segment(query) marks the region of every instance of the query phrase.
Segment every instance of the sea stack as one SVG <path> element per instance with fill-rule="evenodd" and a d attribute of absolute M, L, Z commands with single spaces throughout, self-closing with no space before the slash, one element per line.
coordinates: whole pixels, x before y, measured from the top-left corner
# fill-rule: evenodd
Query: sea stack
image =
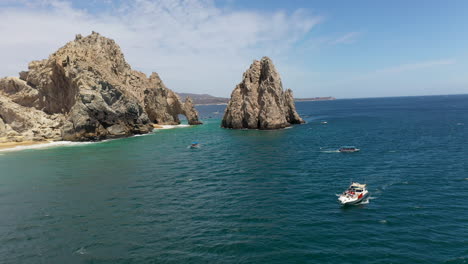
<path fill-rule="evenodd" d="M 21 72 L 19 78 L 14 77 L 0 78 L 0 141 L 27 141 L 60 140 L 83 141 L 122 137 L 147 133 L 153 129 L 153 124 L 179 124 L 178 114 L 186 115 L 190 124 L 199 124 L 198 115 L 189 98 L 184 104 L 176 94 L 165 86 L 158 74 L 154 73 L 148 78 L 144 73 L 133 70 L 124 58 L 120 48 L 113 40 L 94 32 L 86 38 L 80 35 L 44 60 L 30 62 L 28 71 Z"/>
<path fill-rule="evenodd" d="M 258 129 L 265 130 L 286 128 L 292 124 L 301 124 L 305 122 L 296 112 L 293 95 L 290 89 L 283 91 L 281 79 L 271 59 L 267 57 L 263 57 L 260 61 L 255 60 L 247 71 L 243 75 L 243 81 L 237 85 L 233 91 L 222 121 L 222 127 L 236 129 Z"/>

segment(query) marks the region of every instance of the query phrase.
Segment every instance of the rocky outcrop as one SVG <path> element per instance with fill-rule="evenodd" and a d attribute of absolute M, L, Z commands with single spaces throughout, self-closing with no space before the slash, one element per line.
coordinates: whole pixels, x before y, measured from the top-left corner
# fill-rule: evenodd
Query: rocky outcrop
<path fill-rule="evenodd" d="M 287 122 L 291 124 L 300 124 L 304 123 L 304 121 L 299 115 L 296 110 L 294 97 L 291 89 L 287 89 L 284 93 L 284 101 L 286 117 Z"/>
<path fill-rule="evenodd" d="M 63 115 L 54 114 L 50 115 L 34 108 L 26 107 L 14 102 L 12 99 L 0 95 L 0 142 L 42 141 L 45 140 L 61 140 L 61 128 L 64 122 Z"/>
<path fill-rule="evenodd" d="M 197 125 L 202 124 L 199 120 L 198 113 L 195 109 L 193 101 L 190 97 L 187 97 L 185 100 L 183 107 L 183 110 L 187 119 L 189 124 Z"/>
<path fill-rule="evenodd" d="M 151 85 L 152 89 L 144 89 L 142 93 L 145 109 L 150 119 L 157 124 L 179 124 L 180 122 L 178 115 L 181 114 L 185 115 L 190 125 L 197 125 L 202 123 L 199 121 L 198 114 L 190 98 L 187 98 L 185 102 L 182 102 L 177 94 L 166 87 L 157 73 L 153 73 L 149 78 Z"/>
<path fill-rule="evenodd" d="M 153 129 L 153 124 L 179 124 L 178 114 L 186 115 L 190 124 L 199 124 L 198 115 L 191 102 L 183 103 L 176 94 L 165 86 L 157 74 L 153 73 L 148 79 L 144 73 L 133 70 L 125 60 L 119 46 L 112 40 L 93 32 L 90 36 L 84 37 L 77 35 L 74 41 L 68 43 L 44 60 L 30 62 L 28 71 L 20 72 L 20 78 L 7 77 L 0 80 L 0 102 L 2 106 L 0 113 L 0 137 L 9 135 L 23 136 L 29 140 L 38 138 L 56 140 L 60 139 L 78 141 L 120 137 L 148 133 Z"/>
<path fill-rule="evenodd" d="M 222 127 L 226 128 L 241 129 L 278 129 L 287 127 L 293 124 L 300 124 L 304 122 L 296 112 L 293 95 L 291 90 L 283 91 L 280 75 L 276 70 L 271 59 L 267 57 L 263 57 L 260 61 L 255 60 L 247 71 L 243 74 L 243 78 L 242 82 L 238 84 L 232 93 L 222 121 Z"/>

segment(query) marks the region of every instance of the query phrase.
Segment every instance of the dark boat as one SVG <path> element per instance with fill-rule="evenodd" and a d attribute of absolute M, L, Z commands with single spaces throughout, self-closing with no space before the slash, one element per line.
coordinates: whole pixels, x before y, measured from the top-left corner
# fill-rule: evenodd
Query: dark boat
<path fill-rule="evenodd" d="M 344 146 L 340 148 L 339 151 L 340 152 L 346 153 L 357 152 L 361 150 L 353 146 Z"/>

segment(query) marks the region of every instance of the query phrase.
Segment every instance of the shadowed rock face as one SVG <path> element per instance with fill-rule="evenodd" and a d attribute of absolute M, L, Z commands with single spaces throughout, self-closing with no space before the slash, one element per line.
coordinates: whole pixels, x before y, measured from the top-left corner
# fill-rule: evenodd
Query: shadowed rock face
<path fill-rule="evenodd" d="M 74 41 L 68 43 L 44 60 L 30 62 L 28 71 L 20 73 L 20 79 L 9 77 L 0 79 L 0 133 L 0 137 L 16 136 L 16 140 L 42 140 L 47 139 L 58 140 L 62 139 L 77 141 L 121 137 L 150 132 L 153 128 L 152 124 L 179 124 L 178 114 L 186 115 L 190 124 L 199 124 L 198 115 L 191 102 L 183 103 L 176 94 L 165 86 L 157 74 L 153 73 L 149 78 L 142 72 L 134 71 L 125 60 L 119 46 L 112 40 L 93 32 L 90 36 L 84 37 L 77 35 Z M 35 124 L 33 117 L 40 117 L 42 124 Z M 53 120 L 53 126 L 46 120 Z M 11 114 L 14 108 L 15 116 Z"/>
<path fill-rule="evenodd" d="M 268 57 L 264 57 L 259 61 L 255 60 L 247 71 L 243 74 L 243 78 L 242 82 L 238 84 L 232 93 L 222 121 L 222 127 L 237 129 L 278 129 L 287 127 L 293 124 L 300 124 L 304 122 L 296 112 L 293 95 L 291 90 L 283 91 L 281 79 L 272 62 Z"/>

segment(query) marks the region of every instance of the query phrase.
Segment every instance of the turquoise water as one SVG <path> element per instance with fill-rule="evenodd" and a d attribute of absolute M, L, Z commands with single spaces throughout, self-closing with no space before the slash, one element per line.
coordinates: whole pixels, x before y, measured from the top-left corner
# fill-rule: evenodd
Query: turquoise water
<path fill-rule="evenodd" d="M 92 144 L 0 153 L 0 263 L 468 263 L 468 136 L 468 96 L 421 97 L 347 100 L 297 103 L 298 111 L 309 123 L 280 131 L 246 131 L 226 130 L 219 127 L 223 106 L 198 106 L 205 122 L 203 126 L 163 130 L 150 135 Z M 337 202 L 336 194 L 343 191 L 352 180 L 367 183 L 372 196 L 367 204 L 343 208 Z M 345 154 L 333 151 L 342 145 L 355 145 L 362 150 L 358 153 Z M 201 142 L 201 149 L 188 149 L 191 141 Z"/>

